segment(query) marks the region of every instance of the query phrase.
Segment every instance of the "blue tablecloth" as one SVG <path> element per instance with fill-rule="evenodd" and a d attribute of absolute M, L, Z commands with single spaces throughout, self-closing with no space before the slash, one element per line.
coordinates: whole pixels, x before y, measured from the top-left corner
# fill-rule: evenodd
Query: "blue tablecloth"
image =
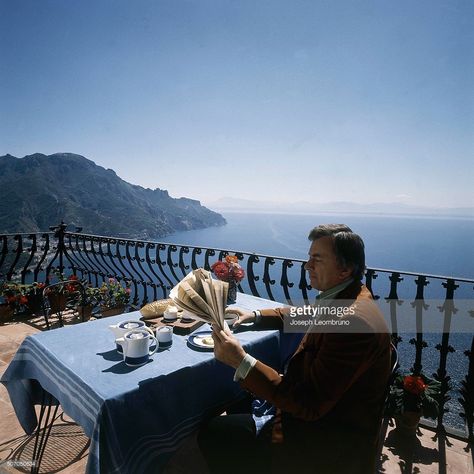
<path fill-rule="evenodd" d="M 136 312 L 36 334 L 24 340 L 1 380 L 7 389 L 19 421 L 27 433 L 33 432 L 37 423 L 34 404 L 39 403 L 43 389 L 53 395 L 60 403 L 65 413 L 77 422 L 91 440 L 87 473 L 134 473 L 157 472 L 182 440 L 196 429 L 205 416 L 214 412 L 241 395 L 240 386 L 232 381 L 233 369 L 215 360 L 212 352 L 199 352 L 189 348 L 186 336 L 173 335 L 173 345 L 168 349 L 154 354 L 148 364 L 137 368 L 127 367 L 115 349 L 114 337 L 108 326 L 126 319 L 139 319 L 140 313 Z M 255 357 L 276 368 L 280 366 L 281 360 L 279 331 L 243 331 L 237 335 L 247 351 Z M 252 309 L 278 306 L 274 302 L 240 294 L 236 305 Z M 208 325 L 200 327 L 198 331 L 209 329 Z"/>

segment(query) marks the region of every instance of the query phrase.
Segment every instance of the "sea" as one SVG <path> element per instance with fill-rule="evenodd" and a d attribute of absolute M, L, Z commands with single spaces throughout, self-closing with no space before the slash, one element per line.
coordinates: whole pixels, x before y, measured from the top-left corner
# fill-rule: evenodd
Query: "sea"
<path fill-rule="evenodd" d="M 304 215 L 268 213 L 221 212 L 228 222 L 224 226 L 174 233 L 163 240 L 175 244 L 230 250 L 296 259 L 306 259 L 310 243 L 307 238 L 311 228 L 324 223 L 344 223 L 364 239 L 366 250 L 366 263 L 368 267 L 453 277 L 460 279 L 474 279 L 474 218 L 459 218 L 423 216 L 400 216 L 349 214 L 324 214 Z M 474 318 L 468 323 L 468 331 L 450 334 L 449 344 L 454 349 L 447 355 L 447 371 L 451 379 L 450 399 L 445 406 L 449 410 L 444 417 L 445 424 L 462 430 L 465 424 L 459 414 L 462 410 L 458 400 L 462 381 L 467 373 L 469 359 L 464 352 L 471 349 L 474 330 Z M 441 341 L 442 333 L 423 335 L 428 347 L 423 349 L 423 372 L 431 377 L 437 370 L 441 355 L 437 346 Z M 415 347 L 408 342 L 416 335 L 413 333 L 399 333 L 403 341 L 399 344 L 400 370 L 409 372 L 414 361 Z M 444 299 L 446 292 L 441 280 L 433 280 L 426 289 L 425 298 Z M 414 280 L 407 277 L 399 286 L 398 296 L 413 299 L 415 294 Z M 474 301 L 473 284 L 460 284 L 455 293 L 456 298 Z M 380 283 L 378 290 L 381 298 L 388 296 L 390 282 Z"/>
<path fill-rule="evenodd" d="M 173 233 L 165 241 L 181 244 L 227 249 L 275 256 L 305 259 L 309 248 L 308 233 L 316 225 L 327 223 L 344 223 L 363 238 L 366 248 L 366 262 L 368 267 L 392 269 L 422 273 L 470 278 L 474 278 L 474 218 L 439 218 L 420 216 L 385 216 L 342 214 L 300 215 L 223 212 L 227 225 L 197 230 Z"/>

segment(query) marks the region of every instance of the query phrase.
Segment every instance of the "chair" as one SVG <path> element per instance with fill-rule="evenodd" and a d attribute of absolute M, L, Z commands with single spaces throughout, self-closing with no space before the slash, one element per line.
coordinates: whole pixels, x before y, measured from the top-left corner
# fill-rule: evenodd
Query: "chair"
<path fill-rule="evenodd" d="M 66 287 L 68 285 L 72 285 L 77 286 L 80 296 L 79 302 L 82 308 L 81 311 L 81 321 L 84 322 L 84 307 L 86 300 L 86 294 L 84 285 L 80 281 L 74 280 L 67 280 L 44 286 L 42 294 L 42 310 L 48 331 L 50 328 L 49 319 L 49 315 L 55 313 L 58 318 L 60 327 L 64 326 L 62 314 L 65 310 L 67 305 L 67 297 L 65 293 L 61 292 L 62 287 Z M 48 296 L 53 288 L 61 288 L 57 296 L 59 296 L 57 302 L 52 302 Z"/>

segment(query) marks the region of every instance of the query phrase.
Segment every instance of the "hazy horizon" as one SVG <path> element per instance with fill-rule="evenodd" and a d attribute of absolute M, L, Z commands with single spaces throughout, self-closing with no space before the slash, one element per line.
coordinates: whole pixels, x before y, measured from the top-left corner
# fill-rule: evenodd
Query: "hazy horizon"
<path fill-rule="evenodd" d="M 456 207 L 446 206 L 425 206 L 400 202 L 390 201 L 385 202 L 381 201 L 368 202 L 364 203 L 353 201 L 307 201 L 303 200 L 283 201 L 255 200 L 225 195 L 211 201 L 200 201 L 201 204 L 218 212 L 231 212 L 285 214 L 295 213 L 301 215 L 310 215 L 314 213 L 343 213 L 369 215 L 379 214 L 389 216 L 405 216 L 436 217 L 428 211 L 447 211 L 469 212 L 467 214 L 440 215 L 441 217 L 474 219 L 474 206 L 457 205 Z M 311 211 L 307 206 L 327 206 L 328 204 L 336 207 L 326 208 L 317 207 Z M 197 198 L 187 195 L 169 195 L 174 198 L 184 197 L 191 199 Z M 20 159 L 26 158 L 32 155 L 27 155 L 19 157 L 9 154 L 15 158 Z M 121 179 L 132 185 L 138 184 L 129 182 L 117 175 Z M 66 153 L 56 153 L 55 155 L 61 155 Z M 162 190 L 168 190 L 165 188 L 158 188 Z M 424 210 L 429 214 L 423 214 Z M 97 166 L 104 167 L 96 163 Z"/>

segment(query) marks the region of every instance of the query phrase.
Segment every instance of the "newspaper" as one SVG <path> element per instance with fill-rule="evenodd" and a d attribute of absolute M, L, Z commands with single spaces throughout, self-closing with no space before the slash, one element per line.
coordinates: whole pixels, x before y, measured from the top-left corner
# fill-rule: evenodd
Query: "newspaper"
<path fill-rule="evenodd" d="M 228 291 L 228 283 L 218 280 L 213 279 L 210 272 L 201 268 L 192 271 L 171 290 L 170 297 L 177 306 L 193 314 L 194 318 L 217 326 L 222 329 L 226 328 L 224 317 Z"/>

